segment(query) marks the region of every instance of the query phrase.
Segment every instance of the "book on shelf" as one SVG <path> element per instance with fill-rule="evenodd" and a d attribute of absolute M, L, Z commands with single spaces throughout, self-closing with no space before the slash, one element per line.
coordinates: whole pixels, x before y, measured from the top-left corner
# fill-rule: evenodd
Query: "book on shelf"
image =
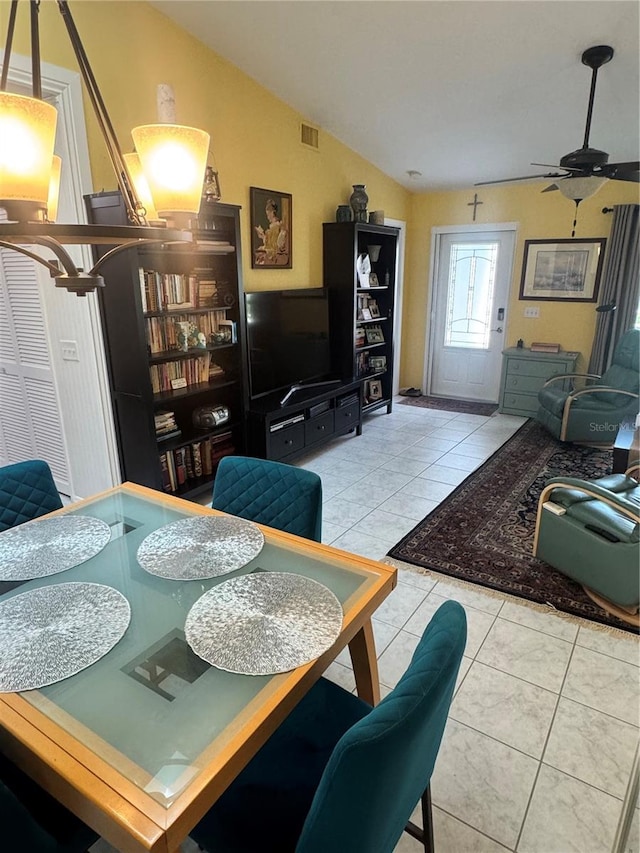
<path fill-rule="evenodd" d="M 176 477 L 178 486 L 182 485 L 187 481 L 186 460 L 186 451 L 184 447 L 175 449 L 174 453 L 175 457 Z"/>
<path fill-rule="evenodd" d="M 530 352 L 555 353 L 559 353 L 561 349 L 560 343 L 536 342 L 532 342 L 530 346 Z"/>
<path fill-rule="evenodd" d="M 163 489 L 168 492 L 172 492 L 189 487 L 190 481 L 204 477 L 211 477 L 218 462 L 223 456 L 230 455 L 236 452 L 231 431 L 227 431 L 189 443 L 160 455 L 160 461 Z"/>

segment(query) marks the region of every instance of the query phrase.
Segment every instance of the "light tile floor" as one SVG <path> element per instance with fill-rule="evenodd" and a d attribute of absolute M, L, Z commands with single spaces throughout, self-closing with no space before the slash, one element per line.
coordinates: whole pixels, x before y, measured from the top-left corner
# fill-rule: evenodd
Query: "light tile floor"
<path fill-rule="evenodd" d="M 455 585 L 442 576 L 420 574 L 400 567 L 398 586 L 376 613 L 373 621 L 383 696 L 393 688 L 405 670 L 422 633 L 435 610 L 445 599 L 454 598 L 464 605 L 468 621 L 468 641 L 449 718 L 432 781 L 436 853 L 611 853 L 639 730 L 639 647 L 633 635 L 605 632 L 584 621 L 564 618 L 473 587 Z M 525 422 L 520 418 L 495 414 L 489 418 L 395 404 L 391 415 L 384 410 L 366 417 L 362 436 L 343 436 L 297 462 L 322 476 L 324 497 L 323 542 L 378 560 Z M 347 650 L 330 667 L 326 675 L 351 691 L 355 686 Z M 394 853 L 420 853 L 421 845 L 405 833 Z M 639 853 L 638 818 L 624 853 Z M 110 853 L 111 848 L 100 841 L 94 851 Z"/>
<path fill-rule="evenodd" d="M 432 781 L 436 853 L 611 853 L 639 731 L 639 646 L 635 636 L 604 631 L 584 621 L 564 618 L 473 587 L 455 585 L 442 576 L 419 574 L 400 567 L 398 586 L 375 614 L 374 626 L 383 696 L 391 690 L 405 670 L 422 633 L 437 607 L 449 597 L 462 602 L 468 617 L 468 642 L 449 719 Z M 396 404 L 391 415 L 383 411 L 366 418 L 362 437 L 346 436 L 297 463 L 321 475 L 324 493 L 323 540 L 337 547 L 379 559 L 521 426 L 523 419 L 495 414 L 491 419 Z M 348 651 L 343 652 L 326 675 L 350 690 L 355 688 Z M 419 853 L 421 845 L 405 833 L 395 853 Z M 639 851 L 637 819 L 626 852 Z"/>

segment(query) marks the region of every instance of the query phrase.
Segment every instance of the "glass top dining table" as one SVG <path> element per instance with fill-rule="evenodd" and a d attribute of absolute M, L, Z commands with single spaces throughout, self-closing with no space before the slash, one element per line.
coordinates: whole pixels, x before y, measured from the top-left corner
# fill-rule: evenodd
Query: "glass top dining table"
<path fill-rule="evenodd" d="M 127 483 L 49 515 L 74 514 L 101 519 L 112 529 L 110 541 L 97 555 L 67 571 L 12 586 L 0 583 L 0 602 L 33 588 L 74 581 L 106 584 L 122 593 L 131 607 L 131 621 L 122 639 L 100 660 L 73 676 L 37 690 L 0 694 L 0 748 L 29 774 L 121 851 L 174 853 L 195 825 L 342 649 L 349 644 L 358 694 L 373 705 L 379 698 L 376 657 L 370 617 L 397 583 L 395 568 L 263 526 L 265 545 L 256 557 L 233 573 L 204 580 L 173 581 L 144 571 L 136 557 L 139 546 L 150 533 L 171 522 L 197 515 L 222 515 L 217 511 L 136 485 Z M 230 578 L 258 571 L 294 573 L 320 582 L 336 595 L 344 611 L 342 629 L 334 645 L 318 658 L 289 672 L 265 676 L 240 675 L 213 667 L 194 654 L 185 639 L 185 621 L 192 606 L 206 591 Z"/>

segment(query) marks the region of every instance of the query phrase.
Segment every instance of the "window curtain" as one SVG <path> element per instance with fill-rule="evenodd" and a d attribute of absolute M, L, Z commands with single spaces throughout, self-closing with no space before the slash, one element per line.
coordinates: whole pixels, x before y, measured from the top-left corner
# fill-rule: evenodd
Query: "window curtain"
<path fill-rule="evenodd" d="M 613 221 L 603 273 L 603 279 L 600 294 L 600 305 L 616 305 L 616 310 L 597 314 L 596 330 L 589 364 L 588 372 L 602 375 L 610 364 L 615 346 L 624 332 L 634 327 L 636 320 L 640 295 L 639 204 L 615 205 L 613 209 Z"/>

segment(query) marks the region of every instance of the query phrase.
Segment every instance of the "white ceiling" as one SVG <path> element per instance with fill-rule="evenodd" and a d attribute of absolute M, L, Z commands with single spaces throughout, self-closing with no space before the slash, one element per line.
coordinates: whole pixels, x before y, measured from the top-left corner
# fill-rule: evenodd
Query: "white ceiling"
<path fill-rule="evenodd" d="M 639 2 L 633 0 L 277 0 L 157 0 L 153 5 L 322 129 L 327 131 L 400 183 L 413 190 L 465 188 L 478 181 L 549 172 L 530 165 L 532 161 L 556 165 L 562 155 L 582 147 L 591 73 L 579 60 L 585 47 L 607 43 L 615 48 L 613 60 L 599 71 L 590 142 L 591 146 L 609 152 L 611 162 L 638 160 L 640 127 L 639 44 Z M 408 169 L 423 173 L 417 180 L 408 178 Z"/>

